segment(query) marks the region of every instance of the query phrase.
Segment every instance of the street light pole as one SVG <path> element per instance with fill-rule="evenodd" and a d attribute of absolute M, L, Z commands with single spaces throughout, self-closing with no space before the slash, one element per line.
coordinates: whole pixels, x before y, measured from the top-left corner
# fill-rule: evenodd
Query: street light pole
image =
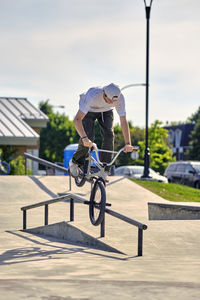
<path fill-rule="evenodd" d="M 151 4 L 147 5 L 146 0 L 144 0 L 146 15 L 146 117 L 145 136 L 145 146 L 144 165 L 144 172 L 142 177 L 144 178 L 148 178 L 149 176 L 149 160 L 150 152 L 148 144 L 148 133 L 149 105 L 149 35 L 150 19 L 150 15 L 151 7 L 153 0 L 149 1 L 150 3 Z"/>
<path fill-rule="evenodd" d="M 133 87 L 142 86 L 146 86 L 146 84 L 144 83 L 137 83 L 133 84 L 129 84 L 121 88 L 121 91 L 128 88 Z"/>

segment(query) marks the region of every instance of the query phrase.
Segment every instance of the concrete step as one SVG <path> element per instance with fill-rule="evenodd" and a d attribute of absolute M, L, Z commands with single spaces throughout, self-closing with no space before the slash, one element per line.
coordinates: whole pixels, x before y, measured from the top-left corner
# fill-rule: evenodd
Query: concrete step
<path fill-rule="evenodd" d="M 149 220 L 199 220 L 200 218 L 200 206 L 183 205 L 177 204 L 154 203 L 149 202 L 148 204 L 148 208 Z"/>

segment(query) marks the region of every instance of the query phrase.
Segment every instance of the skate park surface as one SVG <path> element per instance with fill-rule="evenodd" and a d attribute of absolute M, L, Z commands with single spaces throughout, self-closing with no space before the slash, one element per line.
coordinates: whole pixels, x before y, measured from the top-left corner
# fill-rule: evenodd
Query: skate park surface
<path fill-rule="evenodd" d="M 105 237 L 100 239 L 100 228 L 92 225 L 89 219 L 88 206 L 75 202 L 75 222 L 69 222 L 69 202 L 63 202 L 55 203 L 49 206 L 49 224 L 55 224 L 65 221 L 100 241 L 118 250 L 118 253 L 100 250 L 92 247 L 67 242 L 53 237 L 28 233 L 22 230 L 22 214 L 21 207 L 57 197 L 68 192 L 68 176 L 0 176 L 0 290 L 1 300 L 22 299 L 63 300 L 76 300 L 105 299 L 105 297 L 112 299 L 200 299 L 200 240 L 199 236 L 200 228 L 200 220 L 164 220 L 150 221 L 148 217 L 148 202 L 155 203 L 171 203 L 159 197 L 126 178 L 118 177 L 109 177 L 110 181 L 106 188 L 108 202 L 112 204 L 111 209 L 124 215 L 147 225 L 148 229 L 143 232 L 143 256 L 137 256 L 137 228 L 128 224 L 109 215 L 106 215 Z M 27 211 L 27 229 L 44 225 L 44 206 Z M 89 200 L 91 186 L 87 183 L 81 188 L 76 187 L 73 182 L 71 192 Z M 200 206 L 191 202 L 190 205 Z"/>

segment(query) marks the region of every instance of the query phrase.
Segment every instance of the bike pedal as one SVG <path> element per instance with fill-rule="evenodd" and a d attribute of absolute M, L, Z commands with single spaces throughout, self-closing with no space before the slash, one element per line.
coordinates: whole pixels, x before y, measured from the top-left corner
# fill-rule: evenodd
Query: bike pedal
<path fill-rule="evenodd" d="M 110 203 L 106 203 L 106 206 L 110 206 L 109 207 L 113 205 Z"/>

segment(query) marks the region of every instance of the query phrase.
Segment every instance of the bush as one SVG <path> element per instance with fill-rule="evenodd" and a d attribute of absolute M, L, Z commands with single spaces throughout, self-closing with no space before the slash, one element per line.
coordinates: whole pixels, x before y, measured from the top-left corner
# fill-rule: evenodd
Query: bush
<path fill-rule="evenodd" d="M 23 156 L 18 156 L 17 158 L 11 161 L 10 160 L 10 164 L 11 170 L 10 175 L 25 175 L 25 165 Z M 29 170 L 27 170 L 27 175 L 32 175 L 32 172 Z"/>

